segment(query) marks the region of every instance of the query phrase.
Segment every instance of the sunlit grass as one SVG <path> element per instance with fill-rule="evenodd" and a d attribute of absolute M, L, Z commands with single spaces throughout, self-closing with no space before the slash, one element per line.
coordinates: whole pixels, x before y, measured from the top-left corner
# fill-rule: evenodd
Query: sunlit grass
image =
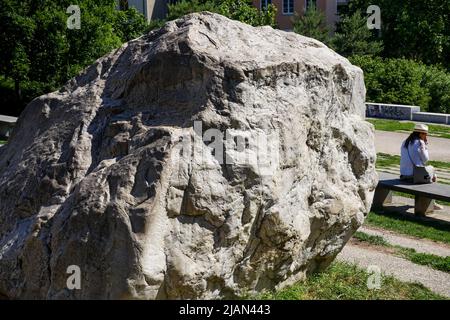
<path fill-rule="evenodd" d="M 392 254 L 399 256 L 408 260 L 416 264 L 424 265 L 440 271 L 446 272 L 450 273 L 450 257 L 442 257 L 437 255 L 425 253 L 421 253 L 411 248 L 407 248 L 391 244 L 387 241 L 381 236 L 370 235 L 366 233 L 357 231 L 353 237 L 358 240 L 369 244 L 375 246 L 380 246 L 389 248 L 392 250 Z"/>
<path fill-rule="evenodd" d="M 335 262 L 323 272 L 315 274 L 305 280 L 283 289 L 276 292 L 270 292 L 259 295 L 255 299 L 282 300 L 387 300 L 420 300 L 443 299 L 446 298 L 434 293 L 420 284 L 416 283 L 408 283 L 400 281 L 391 276 L 381 275 L 381 285 L 379 289 L 369 289 L 367 283 L 368 277 L 371 275 L 361 268 L 352 264 L 341 262 Z"/>
<path fill-rule="evenodd" d="M 376 130 L 384 131 L 403 132 L 410 132 L 414 129 L 415 123 L 413 122 L 402 121 L 385 119 L 375 119 L 371 118 L 366 120 L 374 125 Z M 450 127 L 441 125 L 428 124 L 429 130 L 429 135 L 437 137 L 446 138 L 450 139 Z"/>
<path fill-rule="evenodd" d="M 450 244 L 450 224 L 441 223 L 430 221 L 425 221 L 413 216 L 400 215 L 393 213 L 376 212 L 378 213 L 371 212 L 367 217 L 365 223 L 370 226 L 378 227 L 407 235 L 433 240 Z"/>

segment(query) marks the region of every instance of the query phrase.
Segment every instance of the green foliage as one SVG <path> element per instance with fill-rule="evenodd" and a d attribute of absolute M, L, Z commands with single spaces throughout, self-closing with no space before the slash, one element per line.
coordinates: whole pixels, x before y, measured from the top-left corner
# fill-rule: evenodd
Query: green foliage
<path fill-rule="evenodd" d="M 167 20 L 172 20 L 177 19 L 184 15 L 196 12 L 207 11 L 219 13 L 218 12 L 215 1 L 207 0 L 183 0 L 172 4 L 168 4 L 168 11 Z"/>
<path fill-rule="evenodd" d="M 8 106 L 1 113 L 18 115 L 25 104 L 34 97 L 56 89 L 98 58 L 116 48 L 122 43 L 138 37 L 149 30 L 162 26 L 165 21 L 158 20 L 148 23 L 144 17 L 133 8 L 119 12 L 115 0 L 36 0 L 3 0 L 0 9 L 0 81 L 1 104 Z M 270 5 L 266 11 L 257 10 L 249 0 L 197 0 L 185 1 L 169 6 L 169 19 L 177 18 L 187 13 L 207 10 L 219 13 L 234 19 L 253 25 L 275 25 L 276 8 Z M 68 30 L 66 22 L 70 15 L 66 11 L 69 5 L 79 5 L 81 10 L 81 29 Z"/>
<path fill-rule="evenodd" d="M 327 44 L 330 40 L 330 31 L 326 23 L 326 17 L 322 12 L 317 9 L 315 5 L 311 4 L 302 16 L 296 14 L 293 22 L 294 32 L 295 32 L 304 36 L 310 37 L 320 41 Z"/>
<path fill-rule="evenodd" d="M 341 21 L 338 25 L 337 32 L 332 40 L 332 47 L 338 52 L 347 57 L 353 56 L 352 62 L 362 67 L 365 73 L 368 100 L 386 103 L 412 104 L 422 106 L 424 111 L 450 113 L 450 74 L 447 69 L 450 65 L 450 1 L 435 0 L 423 1 L 400 0 L 396 1 L 386 0 L 379 0 L 375 3 L 369 0 L 350 0 L 348 6 L 344 6 L 341 15 Z M 378 5 L 381 10 L 381 30 L 378 40 L 365 25 L 367 17 L 366 9 L 373 4 Z M 369 58 L 381 54 L 385 58 Z"/>
<path fill-rule="evenodd" d="M 268 6 L 267 10 L 259 10 L 254 7 L 251 0 L 183 0 L 174 4 L 169 4 L 168 9 L 169 13 L 166 19 L 171 20 L 176 19 L 186 14 L 196 12 L 207 11 L 217 13 L 225 16 L 231 19 L 243 22 L 253 26 L 258 26 L 269 25 L 275 27 L 275 20 L 276 10 L 275 6 L 271 5 Z"/>
<path fill-rule="evenodd" d="M 123 11 L 117 11 L 116 16 L 116 20 L 114 23 L 114 29 L 120 38 L 122 42 L 126 42 L 139 37 L 147 30 L 152 28 L 153 25 L 150 26 L 145 17 L 140 13 L 133 7 L 132 7 L 127 10 Z"/>
<path fill-rule="evenodd" d="M 38 1 L 32 0 L 3 0 L 0 9 L 0 58 L 2 62 L 0 66 L 0 91 L 2 95 L 0 102 L 8 108 L 1 113 L 18 114 L 26 103 L 36 96 L 57 89 L 66 81 L 95 60 L 119 46 L 123 42 L 138 36 L 145 32 L 148 27 L 144 17 L 135 10 L 131 9 L 124 12 L 116 10 L 116 0 L 42 0 Z M 71 14 L 65 12 L 70 5 L 79 5 L 81 12 L 81 29 L 67 29 L 67 20 Z"/>
<path fill-rule="evenodd" d="M 56 89 L 96 59 L 128 40 L 138 37 L 145 32 L 162 25 L 165 21 L 152 21 L 149 25 L 143 16 L 133 9 L 118 12 L 116 0 L 39 0 L 3 0 L 0 9 L 0 102 L 8 108 L 3 113 L 18 114 L 23 106 L 36 96 Z M 295 18 L 294 29 L 298 33 L 315 38 L 332 46 L 343 55 L 353 56 L 352 61 L 365 69 L 368 100 L 390 103 L 415 104 L 434 112 L 450 112 L 450 75 L 444 67 L 423 65 L 404 58 L 419 59 L 427 63 L 440 63 L 444 66 L 449 66 L 449 1 L 416 1 L 402 0 L 396 1 L 378 0 L 382 13 L 382 38 L 385 56 L 394 56 L 402 59 L 370 58 L 382 50 L 380 43 L 365 26 L 366 8 L 372 2 L 368 0 L 351 0 L 331 43 L 324 15 L 313 6 L 309 6 L 304 16 Z M 275 26 L 276 8 L 271 5 L 263 12 L 254 7 L 251 0 L 184 0 L 169 6 L 168 19 L 174 19 L 190 12 L 209 11 L 218 13 L 254 26 L 267 25 Z M 69 30 L 66 25 L 67 17 L 66 9 L 71 3 L 81 7 L 81 30 Z"/>
<path fill-rule="evenodd" d="M 427 66 L 419 62 L 405 59 L 384 59 L 379 57 L 359 56 L 352 56 L 350 59 L 352 63 L 361 67 L 364 71 L 367 90 L 367 101 L 416 105 L 421 106 L 424 111 L 450 113 L 450 74 L 437 66 Z"/>
<path fill-rule="evenodd" d="M 370 0 L 350 0 L 348 7 L 344 13 L 346 15 L 351 15 L 359 11 L 366 15 L 366 10 L 369 5 L 374 4 L 378 5 L 381 10 L 381 34 L 384 45 L 383 57 L 389 57 L 405 58 L 417 60 L 427 64 L 442 64 L 448 68 L 450 64 L 450 2 L 439 0 L 416 1 L 406 0 L 377 0 L 375 4 Z"/>
<path fill-rule="evenodd" d="M 254 7 L 251 0 L 220 0 L 219 13 L 232 19 L 247 23 L 253 26 L 260 26 L 269 25 L 275 28 L 276 24 L 275 21 L 276 11 L 276 7 L 272 5 L 268 6 L 267 10 L 259 10 Z"/>
<path fill-rule="evenodd" d="M 150 30 L 161 28 L 166 22 L 166 20 L 154 19 L 155 20 L 151 20 L 148 24 L 147 31 L 152 31 Z"/>
<path fill-rule="evenodd" d="M 64 33 L 68 40 L 67 46 L 68 50 L 68 55 L 62 58 L 67 59 L 67 69 L 63 67 L 61 70 L 66 72 L 62 75 L 60 83 L 76 74 L 85 67 L 90 64 L 98 58 L 115 48 L 121 45 L 122 41 L 121 36 L 125 36 L 123 32 L 117 33 L 115 29 L 116 18 L 120 11 L 116 10 L 115 1 L 105 0 L 101 1 L 83 0 L 75 1 L 71 0 L 71 4 L 76 4 L 80 6 L 81 14 L 81 28 L 70 30 L 65 27 L 60 31 Z M 66 13 L 64 16 L 64 26 L 67 15 Z"/>
<path fill-rule="evenodd" d="M 342 55 L 346 56 L 359 55 L 368 55 L 372 56 L 380 54 L 382 50 L 382 45 L 381 41 L 375 40 L 371 32 L 367 27 L 367 20 L 362 16 L 360 10 L 349 16 L 344 16 L 339 24 L 336 32 L 331 42 L 332 48 Z"/>
<path fill-rule="evenodd" d="M 428 111 L 435 112 L 450 113 L 450 73 L 444 71 L 444 69 L 437 66 L 423 66 L 423 71 L 422 86 L 428 90 L 430 98 L 429 104 Z"/>
<path fill-rule="evenodd" d="M 359 66 L 363 69 L 367 91 L 367 101 L 389 103 L 416 105 L 420 106 L 427 110 L 430 99 L 431 100 L 428 89 L 422 86 L 423 72 L 422 66 L 410 60 L 402 59 L 383 59 L 378 57 L 360 56 L 355 56 L 350 58 L 351 62 Z"/>

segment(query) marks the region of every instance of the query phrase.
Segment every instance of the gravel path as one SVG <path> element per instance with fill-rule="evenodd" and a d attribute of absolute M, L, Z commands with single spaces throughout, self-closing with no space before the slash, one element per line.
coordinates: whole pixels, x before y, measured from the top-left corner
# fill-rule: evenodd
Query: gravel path
<path fill-rule="evenodd" d="M 427 253 L 436 255 L 444 257 L 450 256 L 450 246 L 423 239 L 419 239 L 398 234 L 391 231 L 371 227 L 363 226 L 357 230 L 370 235 L 383 237 L 386 241 L 393 245 L 397 245 L 402 247 L 414 249 L 420 253 Z"/>
<path fill-rule="evenodd" d="M 391 275 L 400 280 L 406 282 L 418 282 L 435 292 L 444 296 L 450 297 L 450 274 L 432 269 L 427 267 L 415 264 L 407 260 L 386 253 L 348 243 L 338 256 L 338 260 L 356 264 L 363 268 L 367 268 L 370 266 L 378 266 L 384 274 Z"/>
<path fill-rule="evenodd" d="M 375 140 L 376 148 L 377 152 L 385 153 L 395 155 L 400 155 L 400 150 L 402 142 L 410 135 L 405 133 L 382 131 L 375 131 Z M 429 143 L 428 147 L 431 160 L 442 161 L 450 162 L 450 139 L 434 137 L 429 137 L 428 139 Z"/>

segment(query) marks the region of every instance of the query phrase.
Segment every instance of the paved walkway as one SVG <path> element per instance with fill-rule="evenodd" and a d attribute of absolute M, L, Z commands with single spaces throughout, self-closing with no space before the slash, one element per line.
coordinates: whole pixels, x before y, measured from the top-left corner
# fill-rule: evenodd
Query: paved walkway
<path fill-rule="evenodd" d="M 431 290 L 444 296 L 450 297 L 450 273 L 443 272 L 429 267 L 416 264 L 406 259 L 394 255 L 392 251 L 387 248 L 380 246 L 375 246 L 368 243 L 355 241 L 351 240 L 344 248 L 338 256 L 338 260 L 356 264 L 365 269 L 371 266 L 378 266 L 384 274 L 391 275 L 402 281 L 409 282 L 419 282 Z M 379 228 L 364 225 L 357 230 L 370 235 L 383 237 L 389 244 L 413 249 L 420 253 L 428 253 L 443 257 L 450 257 L 450 245 L 426 239 L 422 239 Z M 450 207 L 445 206 L 444 210 L 435 212 L 432 216 L 439 219 L 450 220 Z M 397 204 L 406 204 L 411 206 L 412 211 L 414 200 L 402 197 L 394 196 L 392 201 Z"/>
<path fill-rule="evenodd" d="M 450 297 L 450 273 L 435 270 L 428 267 L 415 264 L 407 260 L 375 249 L 370 247 L 361 246 L 349 243 L 344 248 L 338 256 L 338 260 L 356 264 L 366 269 L 370 266 L 378 266 L 384 274 L 391 275 L 400 280 L 406 282 L 418 282 L 433 291 L 444 296 Z"/>
<path fill-rule="evenodd" d="M 413 237 L 396 233 L 391 231 L 378 228 L 363 226 L 357 230 L 373 236 L 379 236 L 386 240 L 389 244 L 413 249 L 420 253 L 427 253 L 436 255 L 444 257 L 450 256 L 450 246 L 443 244 L 424 239 L 420 239 Z"/>
<path fill-rule="evenodd" d="M 385 153 L 395 155 L 400 155 L 400 150 L 402 142 L 407 138 L 409 134 L 405 133 L 382 131 L 375 131 L 375 139 L 376 149 L 378 153 Z M 429 137 L 429 152 L 431 160 L 442 161 L 450 162 L 450 139 L 433 137 Z"/>

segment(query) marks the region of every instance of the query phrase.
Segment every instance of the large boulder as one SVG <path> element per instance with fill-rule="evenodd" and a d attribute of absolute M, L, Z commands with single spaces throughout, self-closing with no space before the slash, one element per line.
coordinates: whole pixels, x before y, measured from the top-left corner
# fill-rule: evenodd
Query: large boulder
<path fill-rule="evenodd" d="M 318 41 L 295 34 L 266 27 L 254 27 L 207 12 L 186 16 L 129 43 L 97 61 L 58 91 L 40 97 L 31 102 L 21 116 L 7 146 L 0 149 L 0 295 L 13 298 L 84 299 L 119 299 L 228 298 L 285 286 L 329 265 L 363 221 L 370 208 L 377 177 L 374 166 L 375 156 L 373 127 L 364 120 L 365 90 L 362 71 Z M 81 280 L 79 290 L 75 279 L 78 274 Z"/>

